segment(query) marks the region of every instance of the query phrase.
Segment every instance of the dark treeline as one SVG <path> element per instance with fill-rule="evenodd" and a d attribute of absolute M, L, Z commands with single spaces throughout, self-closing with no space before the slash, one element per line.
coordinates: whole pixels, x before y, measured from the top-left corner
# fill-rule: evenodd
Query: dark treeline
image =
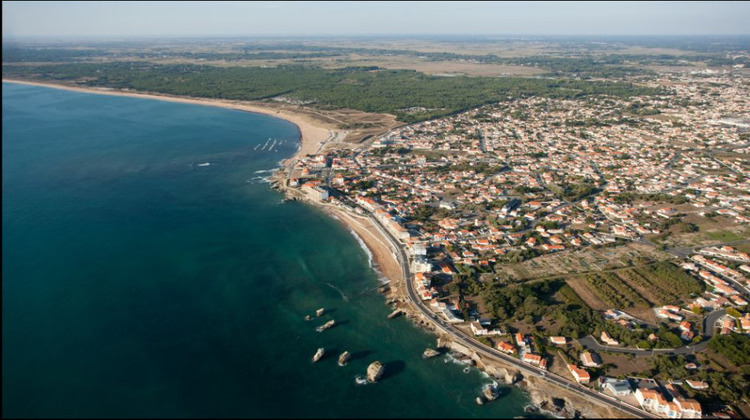
<path fill-rule="evenodd" d="M 79 85 L 118 88 L 186 96 L 243 100 L 260 100 L 281 96 L 310 103 L 321 108 L 350 108 L 368 112 L 381 112 L 395 114 L 402 122 L 414 122 L 455 113 L 490 103 L 533 96 L 570 99 L 597 95 L 624 96 L 666 94 L 665 90 L 649 88 L 621 82 L 596 82 L 547 78 L 437 77 L 410 70 L 389 70 L 358 67 L 334 70 L 299 66 L 281 66 L 273 68 L 247 67 L 223 67 L 192 65 L 159 65 L 141 62 L 116 62 L 103 64 L 88 63 L 49 65 L 3 66 L 3 76 L 39 80 L 75 82 Z"/>

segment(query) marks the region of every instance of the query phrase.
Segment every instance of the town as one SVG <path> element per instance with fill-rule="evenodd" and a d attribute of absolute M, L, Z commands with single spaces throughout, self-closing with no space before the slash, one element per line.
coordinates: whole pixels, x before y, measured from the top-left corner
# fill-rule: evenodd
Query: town
<path fill-rule="evenodd" d="M 652 87 L 666 87 L 663 95 L 625 99 L 602 97 L 575 99 L 521 98 L 490 104 L 444 118 L 403 126 L 354 147 L 328 147 L 315 154 L 287 161 L 284 170 L 288 186 L 313 202 L 326 203 L 351 214 L 368 215 L 392 235 L 409 255 L 410 286 L 435 315 L 484 345 L 657 416 L 673 418 L 727 417 L 742 416 L 742 374 L 747 376 L 750 284 L 750 178 L 750 121 L 748 117 L 750 90 L 746 79 L 727 72 L 662 73 L 644 82 Z"/>

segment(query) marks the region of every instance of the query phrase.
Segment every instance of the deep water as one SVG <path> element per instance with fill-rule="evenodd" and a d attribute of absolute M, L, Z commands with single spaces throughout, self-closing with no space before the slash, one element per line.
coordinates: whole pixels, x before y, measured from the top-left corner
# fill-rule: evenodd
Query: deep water
<path fill-rule="evenodd" d="M 286 202 L 261 179 L 298 148 L 297 127 L 276 118 L 232 110 L 135 98 L 97 95 L 4 83 L 2 89 L 2 413 L 6 417 L 511 417 L 523 414 L 526 397 L 516 389 L 492 404 L 479 406 L 473 401 L 490 379 L 443 356 L 423 361 L 421 353 L 436 340 L 404 319 L 386 320 L 389 310 L 376 290 L 379 283 L 356 239 L 341 225 L 313 207 L 296 202 Z M 374 359 L 384 362 L 387 373 L 377 385 L 356 385 L 355 380 Z M 337 367 L 335 358 L 346 349 L 354 355 L 348 367 Z M 310 360 L 318 346 L 328 349 L 325 358 L 314 365 Z M 340 325 L 318 334 L 314 328 L 333 318 Z M 323 306 L 329 313 L 308 323 L 303 318 Z"/>

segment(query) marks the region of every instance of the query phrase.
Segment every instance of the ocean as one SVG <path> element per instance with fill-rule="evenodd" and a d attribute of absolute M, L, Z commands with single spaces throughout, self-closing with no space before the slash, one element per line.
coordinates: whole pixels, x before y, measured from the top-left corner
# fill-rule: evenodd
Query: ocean
<path fill-rule="evenodd" d="M 504 397 L 480 407 L 474 401 L 490 378 L 445 356 L 422 360 L 422 350 L 435 345 L 435 338 L 403 318 L 385 319 L 390 311 L 376 290 L 380 283 L 357 239 L 341 224 L 310 205 L 282 201 L 282 195 L 270 189 L 265 177 L 299 147 L 297 127 L 278 118 L 232 110 L 138 98 L 97 95 L 3 82 L 2 93 L 2 412 L 4 417 L 420 417 L 510 417 L 522 415 L 527 396 L 508 386 Z M 374 359 L 385 363 L 386 374 L 378 384 L 356 385 L 355 380 Z M 354 356 L 348 367 L 338 367 L 335 359 L 346 349 Z M 339 325 L 320 333 L 314 328 L 333 318 Z M 316 364 L 310 360 L 318 347 L 326 347 L 326 356 Z M 323 306 L 328 313 L 317 319 L 313 312 Z"/>

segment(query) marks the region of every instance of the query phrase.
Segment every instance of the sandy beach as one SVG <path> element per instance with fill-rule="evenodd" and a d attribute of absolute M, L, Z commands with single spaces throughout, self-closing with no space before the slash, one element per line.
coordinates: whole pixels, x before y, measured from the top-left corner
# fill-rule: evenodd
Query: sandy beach
<path fill-rule="evenodd" d="M 47 87 L 95 94 L 144 98 L 175 102 L 218 107 L 257 113 L 277 117 L 295 124 L 300 131 L 301 143 L 300 149 L 294 156 L 299 156 L 316 153 L 326 141 L 341 131 L 331 124 L 315 119 L 309 115 L 297 112 L 291 109 L 253 102 L 213 99 L 181 97 L 169 95 L 124 91 L 104 88 L 87 88 L 48 83 L 44 83 L 10 79 L 3 79 L 4 82 Z M 378 270 L 386 277 L 393 282 L 401 281 L 401 269 L 388 243 L 368 218 L 350 215 L 337 208 L 329 206 L 323 206 L 325 210 L 334 216 L 359 236 L 370 250 Z"/>
<path fill-rule="evenodd" d="M 391 244 L 369 218 L 357 215 L 330 204 L 310 201 L 298 190 L 288 188 L 282 174 L 277 173 L 279 185 L 288 196 L 297 196 L 320 208 L 337 219 L 360 238 L 365 244 L 372 254 L 376 269 L 390 281 L 390 295 L 416 324 L 430 331 L 436 332 L 429 319 L 425 318 L 413 307 L 405 293 L 405 286 L 402 271 Z M 336 133 L 341 131 L 331 125 L 307 115 L 279 106 L 237 101 L 191 98 L 105 89 L 85 88 L 53 84 L 3 79 L 3 82 L 17 83 L 98 94 L 136 97 L 233 109 L 273 116 L 289 121 L 298 127 L 301 135 L 301 147 L 295 156 L 315 153 Z M 620 417 L 625 414 L 612 408 L 590 403 L 575 393 L 556 387 L 550 387 L 548 383 L 532 377 L 523 381 L 523 386 L 528 393 L 532 403 L 536 404 L 556 398 L 563 397 L 588 417 Z M 499 372 L 515 371 L 514 368 L 499 360 L 484 360 L 482 369 L 501 378 L 505 375 Z"/>
<path fill-rule="evenodd" d="M 354 231 L 363 241 L 372 254 L 377 270 L 394 284 L 401 281 L 402 271 L 398 262 L 387 240 L 383 238 L 379 230 L 368 218 L 353 216 L 340 210 L 331 210 L 331 213 L 350 229 Z"/>
<path fill-rule="evenodd" d="M 125 91 L 103 88 L 87 88 L 48 83 L 44 83 L 10 79 L 3 79 L 4 82 L 47 87 L 95 94 L 144 98 L 225 108 L 257 113 L 277 117 L 295 124 L 300 131 L 301 143 L 300 149 L 294 156 L 299 156 L 316 153 L 326 141 L 341 131 L 331 124 L 316 119 L 306 114 L 296 112 L 292 109 L 261 104 L 253 102 L 185 97 L 157 94 Z M 334 207 L 324 206 L 325 210 L 332 214 L 360 237 L 369 249 L 380 272 L 392 282 L 397 282 L 401 280 L 401 269 L 388 243 L 368 218 L 350 215 Z"/>
<path fill-rule="evenodd" d="M 296 125 L 300 131 L 301 147 L 295 156 L 316 153 L 328 139 L 332 138 L 340 130 L 332 124 L 316 119 L 310 115 L 294 111 L 294 106 L 278 106 L 256 102 L 186 97 L 149 93 L 144 93 L 103 88 L 88 88 L 49 83 L 34 82 L 3 78 L 4 82 L 46 87 L 74 91 L 105 95 L 135 97 L 224 108 L 257 113 L 272 116 L 283 119 Z"/>

